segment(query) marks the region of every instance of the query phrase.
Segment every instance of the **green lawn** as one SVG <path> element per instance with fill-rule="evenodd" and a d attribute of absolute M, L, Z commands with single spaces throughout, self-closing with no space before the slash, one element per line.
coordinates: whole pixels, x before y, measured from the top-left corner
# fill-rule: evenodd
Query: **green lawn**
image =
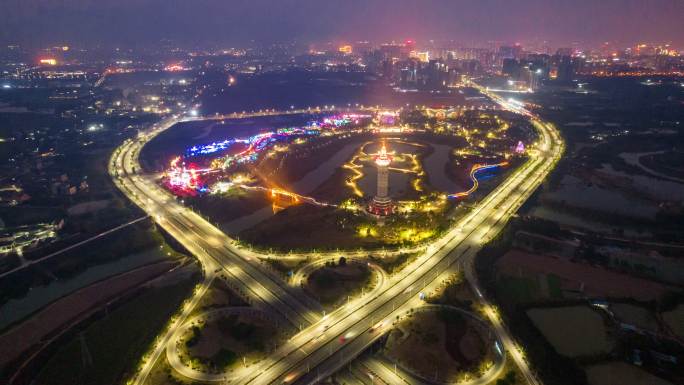
<path fill-rule="evenodd" d="M 559 276 L 552 274 L 548 274 L 547 277 L 548 286 L 549 292 L 549 296 L 553 299 L 562 299 L 563 297 L 561 287 L 561 281 Z"/>
<path fill-rule="evenodd" d="M 69 342 L 49 360 L 43 370 L 37 375 L 35 383 L 43 385 L 111 385 L 123 383 L 137 364 L 149 345 L 184 299 L 189 296 L 195 284 L 195 279 L 190 279 L 171 286 L 147 290 L 129 302 L 111 312 L 108 316 L 95 322 L 87 328 L 84 334 L 88 349 L 92 358 L 92 365 L 83 365 L 81 342 L 78 337 Z"/>
<path fill-rule="evenodd" d="M 519 278 L 507 276 L 502 276 L 497 283 L 497 290 L 500 295 L 508 301 L 516 303 L 522 303 L 531 301 L 536 298 L 539 290 L 537 282 L 531 279 L 525 278 Z"/>
<path fill-rule="evenodd" d="M 391 274 L 396 271 L 400 271 L 403 267 L 413 262 L 421 253 L 419 252 L 413 253 L 403 253 L 395 256 L 382 258 L 374 257 L 369 258 L 381 267 L 389 274 Z"/>

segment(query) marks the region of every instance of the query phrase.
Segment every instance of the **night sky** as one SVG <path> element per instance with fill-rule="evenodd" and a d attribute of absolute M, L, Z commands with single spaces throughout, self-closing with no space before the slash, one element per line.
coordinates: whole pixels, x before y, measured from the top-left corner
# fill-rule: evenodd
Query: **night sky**
<path fill-rule="evenodd" d="M 480 44 L 492 40 L 505 42 L 549 40 L 555 46 L 568 45 L 573 42 L 595 45 L 606 40 L 622 44 L 671 41 L 677 47 L 684 47 L 684 0 L 273 0 L 0 0 L 0 43 L 47 44 L 149 44 L 165 38 L 188 44 L 235 44 L 252 40 L 266 42 L 298 39 L 302 41 L 354 41 L 360 39 L 379 41 L 391 39 L 452 39 L 465 44 Z"/>

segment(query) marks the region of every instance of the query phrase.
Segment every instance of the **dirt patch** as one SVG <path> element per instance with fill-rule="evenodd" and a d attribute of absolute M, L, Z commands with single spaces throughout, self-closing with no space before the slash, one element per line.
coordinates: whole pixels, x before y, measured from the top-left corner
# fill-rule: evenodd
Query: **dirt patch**
<path fill-rule="evenodd" d="M 307 204 L 300 204 L 281 211 L 251 228 L 240 232 L 239 238 L 245 242 L 265 247 L 272 247 L 280 250 L 319 249 L 323 250 L 336 249 L 356 249 L 363 246 L 367 247 L 380 246 L 381 244 L 373 240 L 368 240 L 357 236 L 353 226 L 345 224 L 359 221 L 353 214 L 333 208 L 318 207 Z"/>
<path fill-rule="evenodd" d="M 627 323 L 649 331 L 658 331 L 658 323 L 655 317 L 648 309 L 634 305 L 628 304 L 611 304 L 610 309 L 621 322 Z"/>
<path fill-rule="evenodd" d="M 472 342 L 477 342 L 471 340 L 465 341 L 464 338 L 468 331 L 468 325 L 466 320 L 458 314 L 444 311 L 439 313 L 439 319 L 442 321 L 445 332 L 444 346 L 450 357 L 455 361 L 463 363 L 467 366 L 472 363 L 472 358 L 467 357 L 466 355 L 471 356 L 476 355 L 480 352 L 477 350 L 473 351 L 473 354 L 464 354 L 464 350 L 461 345 L 464 344 L 466 349 Z"/>
<path fill-rule="evenodd" d="M 448 278 L 437 288 L 433 292 L 429 293 L 426 299 L 427 303 L 448 305 L 467 310 L 471 310 L 472 303 L 476 299 L 469 285 L 465 283 L 463 275 L 459 273 L 460 274 L 454 274 Z"/>
<path fill-rule="evenodd" d="M 389 274 L 400 271 L 406 266 L 412 263 L 422 252 L 415 252 L 413 253 L 404 253 L 394 254 L 389 256 L 379 257 L 372 256 L 370 259 L 375 263 L 381 267 Z"/>
<path fill-rule="evenodd" d="M 585 370 L 587 374 L 588 381 L 590 385 L 646 385 L 673 385 L 670 382 L 654 376 L 647 372 L 635 366 L 622 362 L 610 362 L 587 367 Z"/>
<path fill-rule="evenodd" d="M 271 206 L 266 194 L 259 191 L 248 191 L 240 189 L 234 189 L 230 194 L 201 196 L 195 197 L 185 197 L 186 204 L 191 207 L 209 217 L 214 222 L 224 225 L 243 217 L 254 213 L 261 209 Z"/>
<path fill-rule="evenodd" d="M 284 275 L 289 275 L 290 273 L 295 271 L 307 263 L 308 259 L 288 259 L 270 258 L 270 257 L 262 261 L 268 264 L 272 268 L 278 272 Z"/>
<path fill-rule="evenodd" d="M 571 357 L 590 356 L 609 352 L 613 348 L 613 343 L 609 338 L 603 319 L 600 314 L 586 306 L 567 306 L 569 307 L 545 308 L 528 309 L 527 314 L 538 329 L 555 349 L 560 354 Z"/>
<path fill-rule="evenodd" d="M 207 292 L 201 299 L 197 309 L 200 310 L 214 309 L 229 306 L 245 306 L 246 304 L 242 299 L 230 289 L 224 280 L 220 279 L 216 279 L 212 283 Z"/>
<path fill-rule="evenodd" d="M 668 326 L 672 331 L 676 335 L 680 338 L 684 339 L 684 304 L 680 304 L 673 310 L 668 312 L 662 313 L 663 319 Z"/>
<path fill-rule="evenodd" d="M 531 278 L 536 281 L 539 274 L 552 274 L 558 276 L 560 280 L 560 289 L 564 294 L 581 292 L 585 295 L 592 297 L 607 297 L 630 298 L 642 301 L 658 300 L 672 288 L 662 284 L 597 267 L 585 264 L 575 263 L 568 260 L 522 252 L 516 249 L 505 254 L 497 263 L 498 272 L 514 277 L 524 277 Z"/>
<path fill-rule="evenodd" d="M 369 284 L 371 279 L 371 270 L 365 265 L 360 263 L 348 262 L 343 265 L 339 263 L 333 262 L 331 264 L 315 271 L 308 276 L 305 289 L 324 306 L 334 306 L 345 300 L 347 296 L 352 295 L 361 290 L 361 288 Z"/>
<path fill-rule="evenodd" d="M 402 323 L 390 333 L 386 346 L 388 356 L 402 365 L 427 378 L 452 379 L 460 373 L 473 370 L 485 359 L 492 359 L 487 355 L 491 354 L 486 348 L 487 344 L 480 328 L 473 320 L 452 310 L 445 309 L 418 313 Z"/>
<path fill-rule="evenodd" d="M 659 154 L 654 154 L 642 156 L 638 159 L 639 162 L 642 166 L 670 177 L 676 178 L 681 180 L 681 176 L 684 175 L 684 152 L 673 151 L 669 151 Z"/>
<path fill-rule="evenodd" d="M 252 364 L 264 358 L 268 352 L 275 348 L 275 344 L 278 339 L 278 332 L 276 325 L 263 318 L 242 314 L 218 314 L 211 317 L 207 320 L 189 328 L 182 340 L 188 353 L 195 365 L 199 364 L 214 370 L 224 370 L 239 364 Z"/>

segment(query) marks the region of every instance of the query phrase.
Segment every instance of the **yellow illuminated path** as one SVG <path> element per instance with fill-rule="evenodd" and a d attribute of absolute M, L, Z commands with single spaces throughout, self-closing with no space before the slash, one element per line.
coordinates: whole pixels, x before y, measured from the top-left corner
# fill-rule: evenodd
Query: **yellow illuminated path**
<path fill-rule="evenodd" d="M 531 158 L 518 169 L 440 239 L 434 241 L 415 262 L 390 278 L 384 279 L 381 286 L 361 297 L 355 299 L 324 317 L 307 296 L 298 295 L 275 275 L 262 268 L 255 253 L 237 248 L 232 240 L 202 217 L 179 204 L 170 194 L 142 175 L 138 175 L 140 168 L 138 161 L 140 150 L 150 139 L 181 120 L 175 116 L 155 126 L 135 140 L 129 140 L 116 150 L 111 159 L 110 172 L 119 188 L 134 202 L 146 211 L 161 226 L 198 258 L 205 272 L 205 278 L 177 316 L 172 321 L 143 360 L 139 371 L 130 383 L 143 384 L 155 363 L 177 338 L 180 328 L 217 274 L 226 275 L 229 281 L 239 286 L 247 299 L 253 306 L 275 312 L 293 326 L 287 330 L 296 333 L 267 359 L 247 369 L 237 370 L 230 374 L 207 374 L 189 369 L 173 355 L 168 359 L 173 368 L 186 377 L 200 381 L 224 381 L 229 383 L 252 384 L 313 383 L 332 374 L 356 357 L 392 326 L 394 321 L 409 310 L 423 305 L 418 293 L 431 291 L 453 272 L 465 269 L 465 275 L 485 306 L 486 312 L 507 351 L 530 384 L 540 383 L 529 369 L 523 354 L 479 289 L 473 267 L 473 259 L 480 246 L 493 237 L 539 185 L 561 156 L 564 146 L 556 130 L 528 112 L 489 95 L 494 100 L 506 108 L 528 116 L 539 132 L 539 142 Z M 258 115 L 277 115 L 283 112 L 270 111 L 254 114 L 241 114 L 215 118 L 237 118 Z M 388 376 L 388 371 L 379 369 L 376 362 L 367 366 L 376 368 L 378 376 Z M 285 113 L 313 112 L 305 110 Z M 491 380 L 493 376 L 478 381 Z"/>

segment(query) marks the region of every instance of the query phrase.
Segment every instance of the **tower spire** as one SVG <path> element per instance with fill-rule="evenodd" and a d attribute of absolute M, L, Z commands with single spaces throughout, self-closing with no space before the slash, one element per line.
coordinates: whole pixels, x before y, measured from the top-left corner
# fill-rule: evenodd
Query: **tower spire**
<path fill-rule="evenodd" d="M 369 210 L 372 214 L 384 216 L 388 215 L 393 211 L 392 201 L 388 194 L 389 180 L 389 172 L 388 168 L 391 163 L 392 159 L 388 153 L 384 140 L 380 150 L 374 159 L 377 167 L 377 190 L 376 195 L 369 206 Z"/>

